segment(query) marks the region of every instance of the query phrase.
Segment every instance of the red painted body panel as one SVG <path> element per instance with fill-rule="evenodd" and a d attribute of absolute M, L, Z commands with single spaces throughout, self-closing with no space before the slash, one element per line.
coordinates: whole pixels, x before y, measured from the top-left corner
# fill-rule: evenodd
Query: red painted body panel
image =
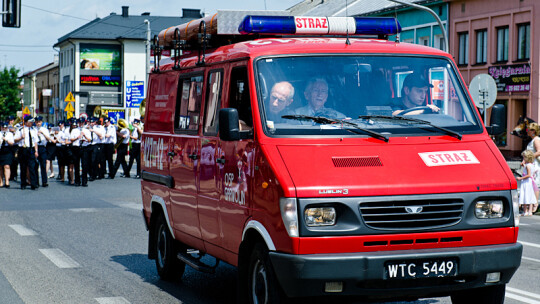
<path fill-rule="evenodd" d="M 483 246 L 499 244 L 508 244 L 516 242 L 517 228 L 511 227 L 507 228 L 487 229 L 466 231 L 434 232 L 402 234 L 398 234 L 339 237 L 305 237 L 299 239 L 300 244 L 298 254 L 350 253 L 357 252 L 389 251 L 396 250 L 415 250 L 437 248 L 447 248 L 477 246 Z M 368 246 L 364 245 L 371 242 L 386 242 L 386 245 L 377 245 Z M 427 243 L 422 243 L 421 240 L 434 240 Z M 400 244 L 408 240 L 412 244 Z M 395 245 L 391 242 L 401 243 Z"/>
<path fill-rule="evenodd" d="M 303 145 L 301 140 L 296 140 L 297 145 L 279 145 L 278 149 L 296 187 L 298 197 L 313 197 L 334 196 L 334 193 L 320 194 L 320 190 L 348 189 L 348 196 L 368 196 L 466 192 L 497 190 L 504 190 L 510 188 L 510 181 L 484 141 L 459 140 L 449 137 L 445 140 L 432 140 L 439 142 L 421 145 L 407 143 L 407 138 L 395 143 L 392 137 L 391 143 L 379 142 L 360 142 L 356 145 L 348 141 L 336 139 L 325 144 L 321 141 L 316 145 Z M 462 150 L 472 151 L 480 163 L 428 167 L 417 153 L 439 151 L 459 151 Z M 332 157 L 379 157 L 382 166 L 348 167 L 336 167 L 332 161 Z"/>

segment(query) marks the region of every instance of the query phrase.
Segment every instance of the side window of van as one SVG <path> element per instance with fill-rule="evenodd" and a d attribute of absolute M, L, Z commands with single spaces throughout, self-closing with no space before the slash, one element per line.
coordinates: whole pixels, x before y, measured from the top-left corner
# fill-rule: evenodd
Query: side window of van
<path fill-rule="evenodd" d="M 240 130 L 248 130 L 252 129 L 253 122 L 252 117 L 249 88 L 247 69 L 244 65 L 243 67 L 239 67 L 233 68 L 231 72 L 229 102 L 229 108 L 236 108 L 238 111 L 240 122 Z"/>
<path fill-rule="evenodd" d="M 223 70 L 217 70 L 215 71 L 211 71 L 208 75 L 206 100 L 206 104 L 204 126 L 204 135 L 213 135 L 217 134 L 217 121 L 218 117 L 217 114 L 220 107 L 221 99 L 222 82 Z"/>
<path fill-rule="evenodd" d="M 200 107 L 202 99 L 203 81 L 203 76 L 192 76 L 192 77 L 180 79 L 178 89 L 176 110 L 175 117 L 175 130 L 196 130 L 198 129 L 200 114 Z"/>

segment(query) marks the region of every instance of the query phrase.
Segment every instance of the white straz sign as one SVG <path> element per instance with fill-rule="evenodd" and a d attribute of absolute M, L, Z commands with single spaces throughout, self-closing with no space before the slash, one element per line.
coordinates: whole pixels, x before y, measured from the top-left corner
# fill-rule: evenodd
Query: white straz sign
<path fill-rule="evenodd" d="M 480 163 L 473 153 L 468 150 L 462 150 L 460 151 L 443 151 L 433 152 L 419 153 L 419 155 L 422 159 L 426 165 L 430 167 L 435 166 L 460 165 L 465 164 L 476 164 Z"/>

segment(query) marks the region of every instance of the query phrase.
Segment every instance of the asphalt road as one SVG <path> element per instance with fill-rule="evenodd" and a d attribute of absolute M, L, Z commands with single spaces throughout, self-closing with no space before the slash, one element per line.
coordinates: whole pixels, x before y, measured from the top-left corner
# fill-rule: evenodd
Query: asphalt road
<path fill-rule="evenodd" d="M 18 183 L 13 183 L 10 189 L 0 188 L 0 303 L 47 303 L 89 303 L 112 304 L 141 303 L 197 303 L 210 304 L 235 302 L 236 282 L 236 269 L 224 263 L 220 264 L 215 275 L 199 273 L 188 267 L 181 281 L 173 282 L 162 282 L 157 275 L 153 261 L 147 259 L 147 234 L 141 215 L 140 180 L 117 177 L 113 180 L 102 180 L 91 182 L 88 188 L 68 186 L 51 180 L 49 188 L 40 188 L 35 191 L 18 189 Z M 522 218 L 519 240 L 524 244 L 524 251 L 522 265 L 508 287 L 506 303 L 540 303 L 540 216 Z M 450 303 L 449 298 L 421 299 L 414 304 Z"/>

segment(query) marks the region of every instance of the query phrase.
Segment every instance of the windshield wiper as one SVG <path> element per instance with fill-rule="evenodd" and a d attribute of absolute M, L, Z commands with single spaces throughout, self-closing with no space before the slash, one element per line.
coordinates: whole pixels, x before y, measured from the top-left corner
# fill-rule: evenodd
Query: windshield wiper
<path fill-rule="evenodd" d="M 343 129 L 353 133 L 362 134 L 356 131 L 361 131 L 362 133 L 367 134 L 377 139 L 387 142 L 390 141 L 388 137 L 382 134 L 361 127 L 357 124 L 349 121 L 337 119 L 333 119 L 320 116 L 296 115 L 283 115 L 282 118 L 286 119 L 299 120 L 312 121 L 316 123 L 323 124 L 341 124 L 351 126 L 356 129 Z"/>
<path fill-rule="evenodd" d="M 358 117 L 361 119 L 385 119 L 394 121 L 398 121 L 411 122 L 415 123 L 428 125 L 434 128 L 444 132 L 447 134 L 460 140 L 462 139 L 462 134 L 459 133 L 446 128 L 435 125 L 428 121 L 400 116 L 375 115 L 370 115 L 362 116 L 362 115 Z"/>

